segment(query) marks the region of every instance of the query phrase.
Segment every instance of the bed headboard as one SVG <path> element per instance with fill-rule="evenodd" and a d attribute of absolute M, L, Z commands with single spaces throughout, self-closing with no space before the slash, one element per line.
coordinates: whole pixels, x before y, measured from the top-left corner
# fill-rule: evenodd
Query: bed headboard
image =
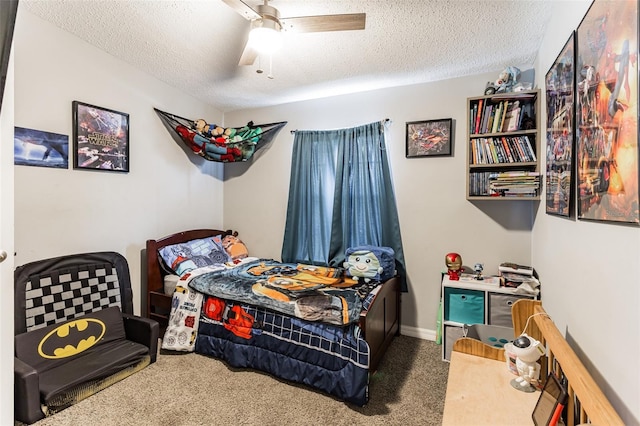
<path fill-rule="evenodd" d="M 147 317 L 157 319 L 154 310 L 154 306 L 159 305 L 154 300 L 163 300 L 162 305 L 170 306 L 170 301 L 171 295 L 164 295 L 163 291 L 164 287 L 164 278 L 167 274 L 166 270 L 162 266 L 158 251 L 166 246 L 186 242 L 192 240 L 220 235 L 222 237 L 229 235 L 237 236 L 237 232 L 230 230 L 225 231 L 213 229 L 195 229 L 181 232 L 166 236 L 156 240 L 150 239 L 146 241 L 147 289 Z"/>

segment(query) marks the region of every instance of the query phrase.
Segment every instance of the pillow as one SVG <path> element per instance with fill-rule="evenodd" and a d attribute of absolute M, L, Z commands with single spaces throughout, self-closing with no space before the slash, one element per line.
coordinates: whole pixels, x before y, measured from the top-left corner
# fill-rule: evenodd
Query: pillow
<path fill-rule="evenodd" d="M 226 235 L 222 240 L 222 244 L 227 253 L 234 262 L 238 261 L 241 259 L 248 257 L 249 254 L 246 246 L 241 240 L 236 237 L 232 235 Z"/>
<path fill-rule="evenodd" d="M 362 245 L 364 246 L 351 247 L 346 250 L 346 260 L 343 265 L 346 270 L 346 275 L 353 277 L 357 282 L 361 277 L 365 283 L 372 280 L 379 281 L 385 281 L 393 277 L 396 273 L 395 267 L 394 250 L 389 247 Z"/>
<path fill-rule="evenodd" d="M 164 261 L 177 275 L 181 276 L 194 269 L 201 267 L 226 263 L 230 261 L 229 255 L 222 246 L 222 239 L 218 236 L 192 240 L 182 243 L 166 246 L 159 250 L 159 255 Z"/>

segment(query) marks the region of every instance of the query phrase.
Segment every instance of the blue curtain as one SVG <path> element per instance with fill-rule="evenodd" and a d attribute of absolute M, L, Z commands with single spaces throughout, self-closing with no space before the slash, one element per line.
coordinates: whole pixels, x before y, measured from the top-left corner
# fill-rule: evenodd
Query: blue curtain
<path fill-rule="evenodd" d="M 403 292 L 407 290 L 404 257 L 396 204 L 386 148 L 384 122 L 376 122 L 354 128 L 323 131 L 296 131 L 294 140 L 289 197 L 282 256 L 283 262 L 297 262 L 321 265 L 342 266 L 347 248 L 366 244 L 394 248 L 396 267 L 401 278 Z"/>

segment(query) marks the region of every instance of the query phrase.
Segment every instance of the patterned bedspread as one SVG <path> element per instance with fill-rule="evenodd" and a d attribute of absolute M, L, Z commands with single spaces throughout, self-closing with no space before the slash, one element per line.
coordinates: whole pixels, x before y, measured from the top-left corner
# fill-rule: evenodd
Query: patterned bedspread
<path fill-rule="evenodd" d="M 357 322 L 362 308 L 361 287 L 354 287 L 354 281 L 345 281 L 343 269 L 308 265 L 283 263 L 268 259 L 257 259 L 245 262 L 232 268 L 214 268 L 206 274 L 199 270 L 197 274 L 183 276 L 189 287 L 201 293 L 223 299 L 266 308 L 305 320 L 341 325 Z"/>
<path fill-rule="evenodd" d="M 167 350 L 195 352 L 224 360 L 233 367 L 259 369 L 280 378 L 311 386 L 349 402 L 362 406 L 368 399 L 369 362 L 370 350 L 357 323 L 362 309 L 367 310 L 379 288 L 377 282 L 359 283 L 343 278 L 343 269 L 294 264 L 285 264 L 271 260 L 254 258 L 245 260 L 232 268 L 220 265 L 197 268 L 182 276 L 178 282 L 173 297 L 169 323 L 162 341 L 162 348 Z"/>
<path fill-rule="evenodd" d="M 275 273 L 266 277 L 280 276 L 301 278 L 306 274 L 319 274 L 324 283 L 320 286 L 309 284 L 308 289 L 284 293 L 291 301 L 283 305 L 290 311 L 295 302 L 308 297 L 317 297 L 317 292 L 329 292 L 330 296 L 352 301 L 350 309 L 367 308 L 377 290 L 376 283 L 362 284 L 346 289 L 339 289 L 341 279 L 333 275 L 336 271 L 315 269 L 310 273 L 297 265 L 284 265 L 256 259 L 229 270 L 222 265 L 199 268 L 185 275 L 179 280 L 172 298 L 172 307 L 168 326 L 162 341 L 162 348 L 168 350 L 194 352 L 218 358 L 237 368 L 252 368 L 267 372 L 277 377 L 310 386 L 360 406 L 368 401 L 369 362 L 370 350 L 356 322 L 335 325 L 317 321 L 310 321 L 272 309 L 273 303 L 268 302 L 266 307 L 233 300 L 233 298 L 265 298 L 260 292 L 251 296 L 241 296 L 235 287 L 252 287 L 266 278 L 252 277 L 247 282 L 242 275 L 255 273 L 254 268 L 275 272 L 274 268 L 280 268 L 280 274 Z M 344 311 L 349 318 L 358 317 L 349 309 L 341 310 L 341 314 L 328 317 L 342 317 Z M 222 278 L 222 291 L 215 288 L 212 277 Z M 226 295 L 224 298 L 203 294 L 200 288 L 213 293 Z M 313 315 L 323 317 L 328 315 Z"/>

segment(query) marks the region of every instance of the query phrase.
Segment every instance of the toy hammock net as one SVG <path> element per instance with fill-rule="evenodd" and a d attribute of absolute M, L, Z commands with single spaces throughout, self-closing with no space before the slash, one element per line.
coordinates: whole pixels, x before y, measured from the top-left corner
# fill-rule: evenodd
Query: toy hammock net
<path fill-rule="evenodd" d="M 268 144 L 287 123 L 286 121 L 259 125 L 255 125 L 250 121 L 246 126 L 235 128 L 229 127 L 225 128 L 212 124 L 207 124 L 203 119 L 191 120 L 154 108 L 164 122 L 173 129 L 183 142 L 195 153 L 209 161 L 224 162 L 240 162 L 249 160 L 257 150 Z"/>

